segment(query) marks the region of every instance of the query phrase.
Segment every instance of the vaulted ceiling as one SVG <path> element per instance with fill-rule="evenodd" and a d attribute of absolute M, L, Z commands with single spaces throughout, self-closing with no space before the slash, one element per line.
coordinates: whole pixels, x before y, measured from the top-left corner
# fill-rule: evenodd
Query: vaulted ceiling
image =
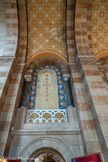
<path fill-rule="evenodd" d="M 2 32 L 0 42 L 1 42 L 0 47 L 0 53 L 1 57 L 6 56 L 15 56 L 17 46 L 18 28 L 19 27 L 19 46 L 17 54 L 18 54 L 18 62 L 25 62 L 30 60 L 42 58 L 47 57 L 51 57 L 56 59 L 60 59 L 66 61 L 69 56 L 69 60 L 73 61 L 72 60 L 76 54 L 74 50 L 75 46 L 77 49 L 78 56 L 93 56 L 96 60 L 100 60 L 108 57 L 108 0 L 76 0 L 76 3 L 74 7 L 74 0 L 26 0 L 28 1 L 22 0 L 18 0 L 18 7 L 19 17 L 17 15 L 17 11 L 14 11 L 16 6 L 16 1 L 12 5 L 12 2 L 5 1 L 1 1 L 1 15 L 4 21 L 0 23 L 0 28 Z M 27 60 L 26 57 L 26 47 L 28 48 L 27 53 Z M 75 20 L 73 11 L 75 7 Z M 19 18 L 19 26 L 17 24 L 17 19 Z M 106 58 L 103 63 L 107 64 Z M 76 40 L 76 46 L 73 42 Z M 28 23 L 28 29 L 26 28 Z M 28 36 L 28 42 L 26 41 Z M 74 26 L 74 21 L 75 23 L 75 29 Z M 67 58 L 67 54 L 68 52 L 68 56 Z"/>
<path fill-rule="evenodd" d="M 55 55 L 58 57 L 59 55 L 63 55 L 66 59 L 67 55 L 66 50 L 66 37 L 65 28 L 66 24 L 65 20 L 66 16 L 66 0 L 27 0 L 28 21 L 28 50 L 27 57 L 28 61 L 33 55 L 33 58 L 35 54 L 35 56 L 42 57 Z"/>
<path fill-rule="evenodd" d="M 92 35 L 93 47 L 94 55 L 95 55 L 97 59 L 99 59 L 99 55 L 101 54 L 100 58 L 101 57 L 105 57 L 104 56 L 106 52 L 106 55 L 108 55 L 108 0 L 95 0 L 93 1 L 92 18 L 91 24 L 92 30 Z"/>

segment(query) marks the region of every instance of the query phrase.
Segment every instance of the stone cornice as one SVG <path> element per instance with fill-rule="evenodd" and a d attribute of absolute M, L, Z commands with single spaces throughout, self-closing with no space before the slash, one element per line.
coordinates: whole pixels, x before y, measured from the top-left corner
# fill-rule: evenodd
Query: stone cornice
<path fill-rule="evenodd" d="M 19 130 L 15 130 L 15 136 L 22 135 L 22 136 L 25 135 L 79 135 L 80 133 L 80 129 L 70 130 L 59 130 L 59 131 L 55 129 L 56 130 L 48 131 L 44 131 L 30 130 L 26 130 L 22 129 L 22 131 L 20 128 Z"/>

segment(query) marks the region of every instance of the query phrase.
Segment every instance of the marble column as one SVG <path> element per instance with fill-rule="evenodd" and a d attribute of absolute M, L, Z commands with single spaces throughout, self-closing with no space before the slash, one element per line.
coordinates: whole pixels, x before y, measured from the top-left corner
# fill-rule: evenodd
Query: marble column
<path fill-rule="evenodd" d="M 24 78 L 25 78 L 23 86 L 21 99 L 20 106 L 20 107 L 25 106 L 26 106 L 27 102 L 27 98 L 28 92 L 29 83 L 32 79 L 31 75 L 25 75 Z"/>
<path fill-rule="evenodd" d="M 63 77 L 66 89 L 66 93 L 67 99 L 68 107 L 73 107 L 72 99 L 71 94 L 70 87 L 69 83 L 70 85 L 69 81 L 70 75 L 68 74 L 63 74 Z"/>

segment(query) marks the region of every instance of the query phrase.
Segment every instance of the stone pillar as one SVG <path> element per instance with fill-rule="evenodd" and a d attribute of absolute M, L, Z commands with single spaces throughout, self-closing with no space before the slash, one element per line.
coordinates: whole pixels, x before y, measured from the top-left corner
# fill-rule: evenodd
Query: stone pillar
<path fill-rule="evenodd" d="M 30 75 L 25 75 L 24 78 L 25 78 L 23 86 L 21 99 L 20 106 L 20 107 L 25 106 L 26 106 L 27 101 L 28 89 L 29 83 L 32 79 L 32 76 Z"/>
<path fill-rule="evenodd" d="M 70 89 L 69 82 L 70 75 L 68 74 L 63 74 L 63 78 L 65 83 L 66 90 L 66 94 L 67 98 L 68 107 L 73 107 L 71 95 Z"/>
<path fill-rule="evenodd" d="M 103 80 L 99 70 L 94 62 L 94 58 L 90 58 L 82 57 L 78 60 L 78 64 L 80 71 L 81 76 L 82 76 L 84 88 L 85 88 L 86 96 L 87 97 L 90 108 L 95 124 L 96 130 L 101 148 L 103 154 L 104 160 L 106 162 L 108 161 L 108 119 L 108 96 L 107 85 Z"/>

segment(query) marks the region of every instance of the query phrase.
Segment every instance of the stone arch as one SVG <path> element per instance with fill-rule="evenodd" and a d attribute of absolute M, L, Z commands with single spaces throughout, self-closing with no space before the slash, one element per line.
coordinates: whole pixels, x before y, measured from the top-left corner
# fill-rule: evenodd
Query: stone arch
<path fill-rule="evenodd" d="M 65 63 L 61 60 L 54 58 L 50 58 L 46 57 L 44 58 L 40 58 L 31 62 L 30 64 L 26 65 L 25 66 L 24 70 L 26 74 L 26 70 L 27 71 L 30 69 L 34 69 L 38 66 L 46 65 L 50 64 L 48 65 L 54 65 L 58 67 L 62 70 L 68 70 L 68 66 L 67 62 Z"/>
<path fill-rule="evenodd" d="M 44 58 L 48 57 L 46 58 L 49 58 L 57 59 L 65 63 L 67 63 L 67 58 L 63 55 L 55 51 L 48 50 L 50 51 L 41 51 L 36 53 L 27 60 L 26 65 L 27 66 L 34 61 L 38 59 Z"/>
<path fill-rule="evenodd" d="M 30 157 L 31 158 L 27 161 L 29 162 L 33 162 L 36 157 L 37 159 L 40 155 L 45 154 L 43 155 L 47 154 L 46 155 L 48 154 L 49 156 L 49 154 L 53 156 L 55 160 L 56 162 L 56 160 L 61 162 L 65 162 L 64 158 L 63 157 L 57 150 L 47 147 L 46 148 L 42 148 L 37 150 L 34 152 L 33 153 Z"/>
<path fill-rule="evenodd" d="M 69 147 L 59 140 L 55 138 L 49 137 L 41 137 L 32 141 L 27 145 L 25 147 L 21 152 L 19 155 L 19 156 L 22 160 L 23 161 L 27 160 L 25 161 L 27 161 L 32 154 L 38 150 L 44 148 L 50 148 L 56 150 L 61 154 L 63 158 L 66 162 L 70 162 L 73 156 L 73 154 L 69 148 Z"/>
<path fill-rule="evenodd" d="M 97 61 L 103 58 L 104 58 L 108 57 L 108 50 L 105 50 L 100 52 L 96 55 L 96 59 Z"/>

